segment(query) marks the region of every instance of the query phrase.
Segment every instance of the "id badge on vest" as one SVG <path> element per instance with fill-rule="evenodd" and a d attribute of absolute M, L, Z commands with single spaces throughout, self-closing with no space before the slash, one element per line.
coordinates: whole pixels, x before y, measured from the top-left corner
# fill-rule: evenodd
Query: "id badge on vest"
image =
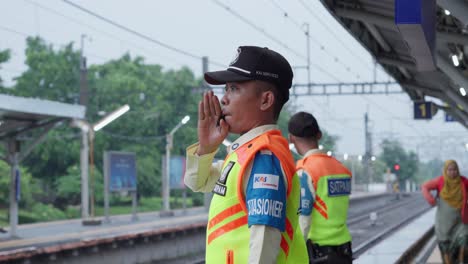
<path fill-rule="evenodd" d="M 234 161 L 230 161 L 225 167 L 222 172 L 213 190 L 213 193 L 223 196 L 225 196 L 227 189 L 226 184 L 229 174 L 233 167 L 234 167 L 235 163 Z"/>

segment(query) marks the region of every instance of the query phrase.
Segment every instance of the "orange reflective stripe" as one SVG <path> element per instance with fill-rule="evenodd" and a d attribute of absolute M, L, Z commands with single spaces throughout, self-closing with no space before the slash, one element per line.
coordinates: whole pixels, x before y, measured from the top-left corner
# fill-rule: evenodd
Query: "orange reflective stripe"
<path fill-rule="evenodd" d="M 317 194 L 316 197 L 316 202 L 314 204 L 314 208 L 326 219 L 328 219 L 327 208 L 326 204 Z M 319 203 L 320 205 L 320 206 L 318 205 Z"/>
<path fill-rule="evenodd" d="M 234 264 L 234 254 L 233 250 L 228 250 L 226 256 L 226 264 Z"/>
<path fill-rule="evenodd" d="M 287 217 L 286 219 L 286 225 L 285 230 L 289 237 L 291 241 L 293 241 L 294 233 L 294 231 L 291 223 Z M 280 247 L 284 252 L 287 257 L 289 253 L 289 245 L 283 234 L 282 233 Z"/>
<path fill-rule="evenodd" d="M 285 229 L 291 241 L 293 240 L 294 235 L 294 231 L 291 223 L 288 218 L 286 218 L 286 222 Z"/>
<path fill-rule="evenodd" d="M 314 208 L 326 219 L 328 219 L 328 215 L 326 211 L 322 210 L 324 209 L 320 207 L 316 204 L 318 203 L 314 203 Z"/>
<path fill-rule="evenodd" d="M 327 208 L 327 207 L 325 202 L 317 195 L 316 196 L 316 200 L 320 205 L 320 207 L 321 205 L 326 212 Z"/>
<path fill-rule="evenodd" d="M 210 220 L 208 225 L 208 229 L 212 228 L 214 226 L 222 221 L 226 218 L 239 212 L 242 211 L 242 207 L 240 204 L 236 204 L 236 205 L 230 207 L 226 209 L 219 213 Z"/>
<path fill-rule="evenodd" d="M 280 246 L 281 248 L 284 252 L 287 257 L 289 253 L 289 245 L 285 238 L 283 237 L 285 236 L 282 236 Z"/>
<path fill-rule="evenodd" d="M 208 239 L 208 244 L 210 244 L 213 240 L 222 235 L 240 227 L 247 224 L 247 216 L 245 215 L 241 217 L 224 225 L 220 227 L 219 227 L 209 234 Z"/>

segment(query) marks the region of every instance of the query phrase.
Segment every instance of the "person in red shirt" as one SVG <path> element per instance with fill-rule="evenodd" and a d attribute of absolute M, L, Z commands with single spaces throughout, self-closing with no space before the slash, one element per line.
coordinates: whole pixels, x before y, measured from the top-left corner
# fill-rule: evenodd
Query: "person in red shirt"
<path fill-rule="evenodd" d="M 444 264 L 457 263 L 466 263 L 464 251 L 468 243 L 468 216 L 467 201 L 468 179 L 460 175 L 458 164 L 453 160 L 447 160 L 444 165 L 443 174 L 440 176 L 426 182 L 422 186 L 422 194 L 429 204 L 437 207 L 435 223 L 435 231 L 439 248 L 441 252 Z M 430 194 L 432 190 L 438 191 L 436 198 Z"/>

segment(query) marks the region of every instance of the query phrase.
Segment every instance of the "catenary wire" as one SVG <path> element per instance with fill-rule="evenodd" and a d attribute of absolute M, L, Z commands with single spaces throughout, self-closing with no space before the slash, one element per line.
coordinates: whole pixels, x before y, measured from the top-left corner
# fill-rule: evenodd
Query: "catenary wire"
<path fill-rule="evenodd" d="M 203 56 L 196 55 L 187 51 L 183 50 L 162 42 L 158 40 L 137 31 L 125 26 L 105 17 L 94 12 L 68 0 L 61 0 L 69 5 L 82 11 L 96 18 L 106 22 L 120 29 L 137 36 L 148 41 L 165 48 L 177 53 L 181 54 L 194 59 L 201 60 Z M 212 64 L 222 67 L 225 67 L 225 64 L 219 63 L 220 62 L 211 61 Z"/>

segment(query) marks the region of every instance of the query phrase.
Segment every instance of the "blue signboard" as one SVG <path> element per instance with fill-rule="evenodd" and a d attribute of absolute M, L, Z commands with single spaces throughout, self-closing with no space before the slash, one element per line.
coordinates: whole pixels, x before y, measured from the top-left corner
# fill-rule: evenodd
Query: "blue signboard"
<path fill-rule="evenodd" d="M 116 152 L 107 152 L 108 157 L 109 175 L 109 191 L 136 191 L 137 186 L 136 169 L 136 158 L 134 153 Z"/>
<path fill-rule="evenodd" d="M 447 113 L 445 113 L 445 121 L 448 122 L 452 122 L 456 121 L 454 117 L 451 115 Z"/>
<path fill-rule="evenodd" d="M 185 161 L 185 157 L 183 156 L 171 156 L 170 167 L 170 188 L 173 189 L 184 189 L 185 187 L 183 176 L 185 173 L 186 166 Z"/>
<path fill-rule="evenodd" d="M 433 115 L 436 113 L 437 109 L 435 105 L 431 102 L 414 102 L 414 119 L 432 119 Z"/>
<path fill-rule="evenodd" d="M 395 23 L 411 55 L 415 61 L 418 71 L 432 71 L 436 69 L 435 61 L 436 41 L 436 13 L 437 9 L 436 0 L 395 0 Z"/>

